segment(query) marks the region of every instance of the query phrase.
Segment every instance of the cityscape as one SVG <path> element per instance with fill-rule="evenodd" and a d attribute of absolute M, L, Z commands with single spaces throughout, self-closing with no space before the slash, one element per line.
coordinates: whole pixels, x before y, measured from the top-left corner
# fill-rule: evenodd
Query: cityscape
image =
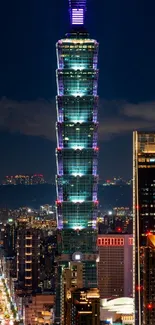
<path fill-rule="evenodd" d="M 18 78 L 15 83 L 21 96 L 16 101 L 15 90 L 13 95 L 0 99 L 0 109 L 10 110 L 3 120 L 0 140 L 5 137 L 4 146 L 9 143 L 7 161 L 2 163 L 4 154 L 1 160 L 0 189 L 0 325 L 155 325 L 155 137 L 153 96 L 148 97 L 152 102 L 141 97 L 129 102 L 124 88 L 124 97 L 119 95 L 119 86 L 114 98 L 108 99 L 108 83 L 103 100 L 101 88 L 104 83 L 102 73 L 108 69 L 110 78 L 110 67 L 102 69 L 102 39 L 97 30 L 110 25 L 99 20 L 103 8 L 109 8 L 106 0 L 104 5 L 96 1 L 98 15 L 92 10 L 93 4 L 87 0 L 61 0 L 62 11 L 58 2 L 52 7 L 53 23 L 60 25 L 59 32 L 55 31 L 56 46 L 52 46 L 56 53 L 49 66 L 55 74 L 55 81 L 47 79 L 46 85 L 41 84 L 41 72 L 35 72 L 35 83 L 32 75 L 25 78 L 24 91 L 30 90 L 29 100 L 23 100 L 21 84 Z M 28 59 L 23 50 L 24 66 L 33 56 L 40 66 L 46 69 L 47 53 L 45 56 L 46 40 L 39 29 L 36 39 L 32 36 L 32 44 L 38 40 L 43 52 L 43 60 L 39 57 L 37 45 L 34 53 L 31 47 Z M 21 18 L 21 26 L 27 26 L 25 30 L 25 37 L 30 38 L 34 22 L 44 11 L 47 4 L 38 5 L 38 13 L 33 13 L 28 25 L 24 25 L 26 14 L 23 9 L 16 8 L 17 12 L 24 12 Z M 43 100 L 41 88 L 48 88 L 53 83 L 55 100 Z M 35 84 L 39 81 L 39 100 L 35 101 Z M 20 150 L 14 146 L 11 137 L 20 139 Z M 100 112 L 103 106 L 111 111 L 109 116 Z M 127 11 L 129 20 L 131 13 L 126 3 L 123 12 Z M 39 20 L 40 28 L 48 22 Z M 107 147 L 108 154 L 104 156 L 103 146 Z M 53 149 L 52 160 L 47 148 Z M 66 29 L 67 14 L 69 21 L 68 31 Z M 109 62 L 115 58 L 114 50 Z M 19 34 L 22 40 L 18 27 L 15 33 Z M 143 92 L 137 87 L 137 94 Z M 117 110 L 117 118 L 114 114 L 113 110 Z M 123 25 L 129 27 L 127 20 Z M 18 108 L 16 117 L 14 107 Z M 30 156 L 26 154 L 29 146 Z M 141 22 L 137 12 L 135 16 Z M 127 139 L 129 132 L 131 143 Z M 37 138 L 43 143 L 42 148 Z M 46 122 L 43 128 L 42 119 Z M 118 27 L 118 35 L 122 33 Z M 114 7 L 119 16 L 118 8 Z M 106 22 L 106 12 L 103 16 Z M 114 36 L 116 32 L 112 27 Z M 22 65 L 19 60 L 20 70 Z M 117 134 L 118 140 L 114 139 Z"/>

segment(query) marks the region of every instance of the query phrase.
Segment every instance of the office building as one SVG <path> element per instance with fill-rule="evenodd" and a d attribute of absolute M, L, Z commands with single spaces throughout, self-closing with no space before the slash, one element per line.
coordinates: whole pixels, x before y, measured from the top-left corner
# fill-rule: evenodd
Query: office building
<path fill-rule="evenodd" d="M 17 231 L 17 226 L 16 222 L 12 219 L 8 219 L 8 220 L 3 229 L 4 229 L 3 234 L 3 245 L 5 252 L 8 257 L 14 257 L 16 254 L 16 249 Z"/>
<path fill-rule="evenodd" d="M 144 273 L 143 280 L 143 315 L 144 313 L 143 320 L 143 324 L 145 325 L 150 324 L 154 324 L 155 316 L 155 235 L 153 234 L 148 234 L 147 239 L 147 245 L 144 249 L 144 257 L 143 261 L 144 269 L 143 275 Z"/>
<path fill-rule="evenodd" d="M 56 319 L 57 323 L 61 322 L 60 318 L 61 310 L 61 287 L 62 271 L 63 267 L 67 267 L 70 260 L 83 262 L 83 286 L 87 288 L 97 287 L 96 256 L 96 238 L 97 234 L 96 227 L 97 208 L 98 204 L 97 197 L 97 183 L 98 179 L 97 170 L 97 159 L 98 155 L 97 138 L 97 133 L 98 123 L 97 116 L 98 98 L 97 94 L 98 74 L 97 64 L 98 56 L 98 42 L 90 38 L 84 26 L 86 7 L 86 0 L 69 0 L 70 24 L 71 24 L 70 31 L 64 38 L 58 41 L 56 45 L 57 57 L 57 96 L 56 100 L 57 112 L 57 124 L 56 128 L 57 136 L 57 147 L 56 151 L 57 173 L 56 183 L 57 191 L 57 198 L 56 205 L 57 209 L 58 237 L 58 244 L 59 264 L 57 272 L 58 281 L 57 288 L 57 298 Z"/>
<path fill-rule="evenodd" d="M 98 235 L 98 239 L 97 241 L 99 254 L 98 271 L 98 286 L 100 293 L 101 299 L 105 298 L 120 297 L 132 297 L 132 276 L 133 278 L 132 271 L 132 259 L 133 243 L 133 239 L 132 235 L 125 234 L 119 233 L 112 234 L 108 234 Z"/>
<path fill-rule="evenodd" d="M 55 291 L 55 261 L 56 241 L 56 232 L 51 230 L 50 230 L 46 229 L 41 229 L 40 234 L 40 282 L 39 286 L 43 292 L 47 292 L 54 293 Z"/>
<path fill-rule="evenodd" d="M 135 325 L 145 325 L 147 319 L 147 325 L 153 324 L 152 319 L 155 309 L 154 298 L 151 291 L 154 274 L 149 275 L 151 276 L 150 282 L 147 281 L 147 275 L 151 273 L 148 273 L 153 262 L 153 249 L 148 240 L 148 234 L 154 234 L 155 230 L 155 199 L 154 195 L 155 191 L 155 132 L 139 132 L 135 131 L 133 135 L 133 216 L 134 224 L 133 228 L 134 244 L 134 250 L 133 259 L 134 263 L 133 274 L 133 287 L 135 307 Z M 148 317 L 149 313 L 152 316 Z"/>

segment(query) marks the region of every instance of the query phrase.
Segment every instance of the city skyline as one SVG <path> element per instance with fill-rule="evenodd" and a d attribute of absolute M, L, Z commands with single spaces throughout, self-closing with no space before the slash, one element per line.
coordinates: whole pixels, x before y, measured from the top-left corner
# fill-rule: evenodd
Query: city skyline
<path fill-rule="evenodd" d="M 54 48 L 56 40 L 60 38 L 63 30 L 67 30 L 70 21 L 65 21 L 63 13 L 68 11 L 67 1 L 60 0 L 53 11 L 52 1 L 48 0 L 45 4 L 35 1 L 30 3 L 25 1 L 21 6 L 20 1 L 16 0 L 15 5 L 9 0 L 7 4 L 3 3 L 2 8 L 3 15 L 1 23 L 3 27 L 7 26 L 7 28 L 1 28 L 2 50 L 0 57 L 0 66 L 1 70 L 0 83 L 0 107 L 1 111 L 0 128 L 0 144 L 3 151 L 3 162 L 1 168 L 0 177 L 10 174 L 17 174 L 22 164 L 22 172 L 35 173 L 43 172 L 46 178 L 54 178 L 55 170 L 55 144 L 56 140 L 54 129 L 55 113 L 55 106 L 54 97 L 56 92 L 55 81 L 55 68 L 56 62 Z M 110 2 L 100 0 L 96 3 L 89 0 L 86 24 L 92 36 L 97 35 L 100 43 L 100 52 L 99 61 L 101 70 L 99 92 L 101 98 L 100 103 L 100 160 L 99 169 L 101 178 L 111 178 L 114 174 L 129 178 L 132 174 L 132 162 L 131 158 L 132 148 L 132 130 L 140 127 L 150 130 L 154 121 L 154 99 L 153 78 L 155 70 L 154 58 L 155 46 L 152 41 L 153 37 L 155 4 L 144 5 L 139 1 L 134 5 L 133 0 L 126 4 L 121 0 L 119 4 L 114 1 Z M 113 167 L 113 157 L 117 146 L 117 158 Z M 10 8 L 9 14 L 7 8 L 8 4 Z M 136 6 L 139 8 L 137 13 Z"/>
<path fill-rule="evenodd" d="M 0 69 L 2 70 L 0 80 L 0 130 L 1 160 L 0 179 L 5 177 L 3 185 L 20 185 L 18 186 L 1 186 L 3 207 L 0 211 L 2 219 L 0 226 L 0 323 L 7 325 L 34 325 L 41 324 L 52 325 L 85 325 L 89 323 L 93 325 L 111 324 L 153 325 L 155 315 L 155 181 L 154 177 L 155 159 L 155 112 L 154 78 L 155 66 L 154 62 L 155 46 L 152 41 L 155 24 L 155 4 L 151 7 L 132 0 L 128 3 L 100 0 L 96 4 L 94 0 L 61 0 L 53 5 L 50 0 L 43 4 L 40 0 L 24 1 L 22 5 L 16 0 L 15 6 L 10 6 L 8 14 L 4 3 L 2 10 L 4 16 L 2 22 L 4 49 L 0 55 Z M 56 197 L 52 203 L 52 196 L 54 184 Z"/>

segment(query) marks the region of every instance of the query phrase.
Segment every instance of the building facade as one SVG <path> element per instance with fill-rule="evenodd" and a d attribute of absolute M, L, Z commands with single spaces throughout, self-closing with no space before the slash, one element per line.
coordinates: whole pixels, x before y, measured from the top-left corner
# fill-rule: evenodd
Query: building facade
<path fill-rule="evenodd" d="M 97 208 L 98 204 L 97 197 L 97 184 L 98 180 L 97 169 L 97 159 L 98 155 L 97 138 L 97 133 L 98 123 L 97 116 L 98 98 L 97 94 L 98 74 L 97 64 L 98 54 L 98 42 L 90 38 L 84 26 L 86 6 L 86 0 L 69 0 L 69 7 L 71 27 L 70 32 L 66 34 L 65 38 L 58 41 L 56 45 L 57 57 L 57 69 L 56 73 L 57 81 L 57 96 L 56 100 L 57 112 L 57 123 L 56 127 L 57 137 L 57 147 L 56 151 L 57 173 L 56 181 L 57 193 L 57 199 L 56 204 L 57 210 L 58 238 L 58 243 L 59 265 L 57 273 L 59 286 L 57 284 L 57 297 L 61 297 L 61 286 L 62 268 L 68 266 L 69 261 L 78 261 L 83 263 L 83 283 L 84 287 L 91 288 L 97 286 L 96 259 L 96 238 L 97 234 L 96 227 Z M 57 312 L 56 318 L 58 323 L 60 321 L 61 307 L 61 303 L 58 298 Z"/>
<path fill-rule="evenodd" d="M 154 295 L 152 292 L 152 280 L 155 275 L 155 269 L 152 269 L 153 274 L 148 273 L 153 262 L 153 251 L 151 254 L 152 247 L 150 247 L 150 241 L 148 241 L 148 235 L 154 235 L 155 229 L 155 133 L 151 132 L 139 132 L 135 131 L 133 135 L 133 218 L 134 222 L 133 229 L 134 242 L 133 259 L 134 263 L 133 274 L 133 287 L 135 307 L 135 325 L 153 324 L 152 320 L 155 310 Z M 148 274 L 149 274 L 151 278 L 148 282 Z"/>
<path fill-rule="evenodd" d="M 76 288 L 68 290 L 66 300 L 66 320 L 65 325 L 70 325 L 68 324 L 77 325 L 98 325 L 100 324 L 100 320 L 98 316 L 100 313 L 100 299 L 99 290 L 95 288 L 91 289 L 74 289 Z"/>
<path fill-rule="evenodd" d="M 98 235 L 98 242 L 97 240 L 99 253 L 98 272 L 98 286 L 100 293 L 101 299 L 119 297 L 132 297 L 132 259 L 133 243 L 133 239 L 132 235 L 124 234 L 110 234 Z"/>
<path fill-rule="evenodd" d="M 17 291 L 22 295 L 31 293 L 33 291 L 37 291 L 39 283 L 40 271 L 40 231 L 37 230 L 39 229 L 28 228 L 21 226 L 17 231 L 17 278 L 18 286 Z"/>
<path fill-rule="evenodd" d="M 143 319 L 143 324 L 145 325 L 149 324 L 153 324 L 155 319 L 155 302 L 154 304 L 155 298 L 155 235 L 151 234 L 150 233 L 147 237 L 147 245 L 144 249 L 144 261 L 143 263 L 144 267 L 143 288 L 144 288 L 143 293 L 143 308 L 144 308 L 143 312 L 144 316 Z"/>
<path fill-rule="evenodd" d="M 133 325 L 134 320 L 133 319 L 133 298 L 125 297 L 119 297 L 121 298 L 105 299 L 101 299 L 100 306 L 100 325 L 104 325 L 108 324 L 115 325 L 122 325 L 120 324 L 129 325 Z"/>
<path fill-rule="evenodd" d="M 33 294 L 27 302 L 24 308 L 24 325 L 29 325 L 29 324 L 33 325 L 40 324 L 45 325 L 43 324 L 50 325 L 54 324 L 54 307 L 53 309 L 54 303 L 54 295 L 46 294 L 43 295 L 39 294 Z"/>

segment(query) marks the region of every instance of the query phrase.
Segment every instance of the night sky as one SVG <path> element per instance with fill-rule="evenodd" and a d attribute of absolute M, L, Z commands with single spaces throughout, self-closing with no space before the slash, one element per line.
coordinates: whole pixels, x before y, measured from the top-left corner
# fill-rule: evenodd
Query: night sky
<path fill-rule="evenodd" d="M 64 37 L 65 33 L 69 31 L 68 0 L 1 0 L 0 5 L 0 138 L 1 157 L 0 162 L 0 180 L 7 174 L 24 173 L 43 173 L 45 177 L 54 179 L 55 169 L 55 151 L 56 143 L 54 127 L 56 118 L 55 107 L 56 84 L 55 79 L 56 60 L 55 45 L 57 40 Z M 87 20 L 86 24 L 92 38 L 96 39 L 100 42 L 99 63 L 100 74 L 98 91 L 100 96 L 99 118 L 100 124 L 99 136 L 100 140 L 100 156 L 99 171 L 101 178 L 110 178 L 114 176 L 122 176 L 128 179 L 132 174 L 132 129 L 142 129 L 151 130 L 155 129 L 155 0 L 88 0 Z"/>

